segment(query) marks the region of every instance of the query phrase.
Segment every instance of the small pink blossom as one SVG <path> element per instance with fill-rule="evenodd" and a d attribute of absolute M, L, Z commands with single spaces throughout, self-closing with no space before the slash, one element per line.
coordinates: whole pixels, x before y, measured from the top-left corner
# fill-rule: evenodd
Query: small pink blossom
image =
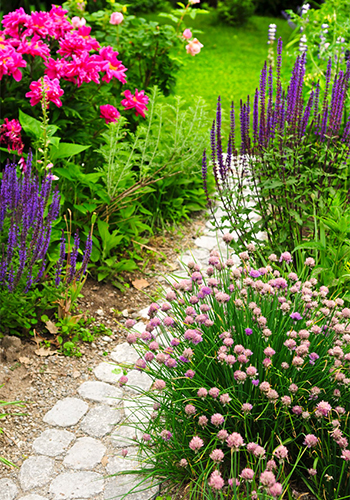
<path fill-rule="evenodd" d="M 216 490 L 220 490 L 222 489 L 224 485 L 224 481 L 219 471 L 215 470 L 214 470 L 211 475 L 208 483 L 210 487 Z M 195 3 L 197 3 L 198 0 L 191 0 Z"/>
<path fill-rule="evenodd" d="M 210 455 L 209 455 L 212 460 L 217 463 L 222 462 L 224 458 L 224 454 L 222 450 L 220 449 L 214 449 Z"/>
<path fill-rule="evenodd" d="M 105 104 L 107 105 L 101 105 L 100 108 L 100 118 L 103 118 L 107 124 L 114 122 L 115 122 L 119 119 L 120 115 L 119 111 L 113 106 L 109 104 Z"/>
<path fill-rule="evenodd" d="M 165 381 L 160 379 L 156 379 L 154 383 L 154 389 L 158 391 L 160 391 L 164 390 L 166 386 L 166 382 Z"/>
<path fill-rule="evenodd" d="M 185 29 L 183 33 L 183 37 L 186 39 L 190 39 L 192 36 L 192 31 L 191 33 L 190 29 Z"/>
<path fill-rule="evenodd" d="M 86 22 L 86 20 L 85 18 L 81 18 L 77 16 L 75 16 L 71 18 L 72 27 L 77 29 L 83 26 L 85 26 Z"/>
<path fill-rule="evenodd" d="M 205 416 L 203 415 L 198 418 L 198 423 L 203 429 L 208 423 L 208 418 Z"/>
<path fill-rule="evenodd" d="M 189 404 L 185 406 L 185 413 L 188 415 L 194 415 L 196 413 L 196 409 L 193 405 Z"/>
<path fill-rule="evenodd" d="M 252 481 L 254 477 L 255 473 L 252 469 L 248 468 L 244 468 L 239 476 L 243 479 L 247 481 Z"/>
<path fill-rule="evenodd" d="M 148 111 L 148 108 L 146 106 L 149 100 L 148 96 L 145 95 L 143 90 L 139 92 L 136 88 L 134 96 L 128 89 L 124 93 L 125 98 L 121 102 L 122 106 L 127 110 L 135 108 L 135 112 L 136 116 L 140 115 L 145 119 L 145 111 Z"/>
<path fill-rule="evenodd" d="M 307 434 L 305 437 L 304 441 L 304 445 L 305 445 L 309 448 L 314 447 L 316 446 L 318 442 L 318 438 L 315 435 L 311 434 Z"/>
<path fill-rule="evenodd" d="M 193 56 L 197 55 L 202 50 L 200 49 L 204 46 L 197 40 L 197 38 L 192 39 L 194 40 L 189 41 L 188 45 L 186 45 L 186 49 L 187 53 Z"/>
<path fill-rule="evenodd" d="M 228 436 L 228 437 L 226 441 L 228 447 L 234 449 L 234 451 L 238 451 L 239 448 L 243 446 L 244 446 L 244 441 L 242 437 L 239 433 L 235 432 Z"/>
<path fill-rule="evenodd" d="M 43 78 L 38 80 L 31 83 L 30 86 L 31 91 L 25 94 L 26 97 L 30 98 L 30 102 L 31 106 L 33 106 L 40 102 L 43 98 L 43 92 L 44 90 L 47 102 L 53 102 L 57 107 L 61 107 L 62 103 L 60 99 L 64 92 L 60 87 L 59 80 L 57 79 L 50 80 L 46 74 Z"/>
<path fill-rule="evenodd" d="M 276 482 L 276 480 L 275 475 L 270 471 L 266 470 L 260 474 L 260 483 L 264 486 L 269 487 L 273 486 Z"/>
<path fill-rule="evenodd" d="M 211 416 L 211 423 L 217 427 L 223 424 L 224 422 L 224 418 L 221 414 L 217 413 L 216 413 Z"/>
<path fill-rule="evenodd" d="M 201 448 L 204 446 L 204 442 L 200 437 L 196 436 L 194 436 L 191 440 L 189 444 L 189 446 L 192 450 L 196 452 Z"/>

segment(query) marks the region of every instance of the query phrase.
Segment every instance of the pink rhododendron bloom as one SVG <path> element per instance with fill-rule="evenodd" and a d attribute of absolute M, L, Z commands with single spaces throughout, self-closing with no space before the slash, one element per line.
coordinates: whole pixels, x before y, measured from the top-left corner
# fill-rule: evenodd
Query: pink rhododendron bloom
<path fill-rule="evenodd" d="M 77 16 L 73 16 L 75 17 L 72 17 L 71 21 L 73 28 L 75 28 L 77 29 L 83 26 L 85 26 L 86 22 L 86 20 L 85 18 L 81 18 Z"/>
<path fill-rule="evenodd" d="M 34 35 L 32 39 L 28 40 L 24 36 L 16 51 L 22 54 L 28 54 L 33 56 L 37 56 L 41 57 L 45 60 L 50 54 L 50 50 L 47 44 L 42 41 L 38 35 Z"/>
<path fill-rule="evenodd" d="M 28 21 L 29 21 L 30 17 L 29 15 L 25 13 L 24 9 L 22 7 L 18 9 L 5 15 L 2 20 L 2 23 L 5 28 L 4 33 L 9 36 L 16 38 L 20 36 L 20 29 L 27 25 Z"/>
<path fill-rule="evenodd" d="M 100 108 L 100 113 L 101 111 L 100 117 L 104 119 L 105 119 L 106 124 L 113 122 L 115 122 L 119 119 L 120 115 L 119 111 L 113 106 L 108 104 L 106 105 L 101 105 Z"/>
<path fill-rule="evenodd" d="M 111 14 L 110 20 L 110 24 L 114 25 L 118 25 L 121 24 L 124 18 L 123 14 L 120 12 L 115 12 Z"/>
<path fill-rule="evenodd" d="M 140 115 L 145 119 L 145 111 L 148 111 L 146 105 L 150 99 L 145 94 L 144 89 L 139 92 L 136 88 L 134 96 L 128 89 L 124 93 L 125 98 L 121 102 L 122 106 L 126 109 L 131 109 L 135 108 L 136 116 Z"/>
<path fill-rule="evenodd" d="M 16 119 L 9 120 L 8 118 L 5 118 L 3 123 L 0 128 L 0 143 L 5 144 L 7 147 L 9 152 L 12 150 L 16 151 L 20 154 L 22 154 L 24 146 L 21 137 L 21 132 L 22 128 L 18 120 Z"/>
<path fill-rule="evenodd" d="M 186 45 L 186 49 L 187 53 L 193 56 L 197 55 L 201 50 L 201 49 L 203 46 L 204 45 L 200 43 L 197 38 L 192 39 L 194 40 L 189 41 L 188 45 Z"/>
<path fill-rule="evenodd" d="M 64 92 L 60 87 L 59 80 L 57 79 L 50 80 L 46 74 L 43 78 L 31 83 L 30 86 L 31 91 L 25 94 L 26 97 L 30 98 L 30 103 L 32 107 L 41 101 L 43 97 L 43 87 L 46 95 L 47 102 L 53 102 L 56 106 L 61 107 L 62 103 L 60 99 Z"/>
<path fill-rule="evenodd" d="M 185 29 L 183 33 L 183 37 L 186 39 L 190 39 L 192 36 L 192 31 L 191 33 L 190 29 Z"/>
<path fill-rule="evenodd" d="M 0 81 L 4 75 L 8 75 L 6 74 L 12 75 L 14 79 L 18 82 L 22 79 L 22 73 L 19 68 L 26 66 L 26 61 L 22 57 L 22 55 L 16 52 L 13 47 L 8 45 L 3 49 L 0 50 Z"/>

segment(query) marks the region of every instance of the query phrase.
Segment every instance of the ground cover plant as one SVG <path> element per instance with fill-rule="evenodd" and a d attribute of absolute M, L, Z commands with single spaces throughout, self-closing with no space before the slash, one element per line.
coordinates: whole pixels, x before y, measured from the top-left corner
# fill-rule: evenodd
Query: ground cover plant
<path fill-rule="evenodd" d="M 221 107 L 219 98 L 216 121 L 211 130 L 211 159 L 218 192 L 227 213 L 224 219 L 236 232 L 237 243 L 233 243 L 236 248 L 243 248 L 252 241 L 275 249 L 294 251 L 294 247 L 314 238 L 319 239 L 320 218 L 329 216 L 336 197 L 343 199 L 343 210 L 348 196 L 348 175 L 350 139 L 348 118 L 343 124 L 343 118 L 350 73 L 348 64 L 332 77 L 332 61 L 329 59 L 324 92 L 317 83 L 308 96 L 304 97 L 306 55 L 298 56 L 287 89 L 281 84 L 282 41 L 279 39 L 275 80 L 273 70 L 265 65 L 261 73 L 260 84 L 253 98 L 241 103 L 239 116 L 241 135 L 238 146 L 235 140 L 235 109 L 231 107 L 231 131 L 229 136 L 226 159 L 222 156 L 223 148 L 221 137 Z M 320 263 L 317 245 L 306 245 L 315 251 L 315 259 Z M 203 173 L 204 179 L 207 171 L 206 155 L 203 160 Z M 341 265 L 344 269 L 344 259 Z"/>
<path fill-rule="evenodd" d="M 139 442 L 143 461 L 141 473 L 160 482 L 167 480 L 173 485 L 187 484 L 188 498 L 248 498 L 263 499 L 291 497 L 291 480 L 303 482 L 318 499 L 337 500 L 348 498 L 349 484 L 349 425 L 350 312 L 341 298 L 331 299 L 327 287 L 317 287 L 317 280 L 308 277 L 315 261 L 308 257 L 299 276 L 294 272 L 291 253 L 271 254 L 265 267 L 257 267 L 253 244 L 240 254 L 241 264 L 236 268 L 233 261 L 212 250 L 207 269 L 202 269 L 194 262 L 188 264 L 188 278 L 176 282 L 164 298 L 166 303 L 152 303 L 149 309 L 150 321 L 143 332 L 133 331 L 133 320 L 128 321 L 128 340 L 140 355 L 134 366 L 153 378 L 152 391 L 142 393 L 132 418 L 133 424 L 140 432 Z M 232 240 L 233 235 L 227 232 L 223 237 L 226 244 Z M 151 418 L 147 417 L 148 408 L 152 411 Z M 125 376 L 119 383 L 128 383 Z"/>

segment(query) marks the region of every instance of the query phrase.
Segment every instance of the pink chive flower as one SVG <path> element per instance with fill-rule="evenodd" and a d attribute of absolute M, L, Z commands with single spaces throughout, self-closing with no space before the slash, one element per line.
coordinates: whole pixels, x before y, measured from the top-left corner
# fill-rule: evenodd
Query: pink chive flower
<path fill-rule="evenodd" d="M 304 441 L 304 445 L 308 447 L 309 448 L 314 447 L 316 446 L 318 442 L 318 438 L 315 435 L 311 434 L 307 434 L 305 437 Z"/>
<path fill-rule="evenodd" d="M 147 442 L 151 440 L 151 438 L 150 434 L 145 433 L 144 435 L 143 433 L 142 439 Z"/>
<path fill-rule="evenodd" d="M 185 406 L 185 413 L 190 416 L 190 415 L 194 415 L 196 413 L 196 409 L 193 405 L 189 404 Z"/>
<path fill-rule="evenodd" d="M 186 375 L 184 376 L 191 379 L 195 376 L 195 372 L 192 370 L 187 370 L 184 375 Z"/>
<path fill-rule="evenodd" d="M 203 429 L 208 423 L 208 419 L 207 417 L 203 415 L 198 418 L 198 423 Z"/>
<path fill-rule="evenodd" d="M 235 432 L 228 436 L 228 437 L 226 441 L 228 447 L 234 449 L 234 451 L 238 451 L 238 449 L 243 446 L 244 446 L 244 441 L 242 437 L 239 433 L 238 433 Z"/>
<path fill-rule="evenodd" d="M 281 445 L 275 449 L 273 453 L 278 459 L 283 460 L 287 458 L 288 454 L 288 450 L 285 446 Z"/>
<path fill-rule="evenodd" d="M 72 27 L 77 29 L 83 26 L 85 26 L 86 22 L 86 20 L 85 18 L 81 18 L 77 16 L 75 16 L 71 18 Z"/>
<path fill-rule="evenodd" d="M 226 440 L 228 436 L 228 432 L 224 429 L 220 430 L 217 434 L 217 439 L 221 440 L 219 441 L 224 441 Z"/>
<path fill-rule="evenodd" d="M 248 413 L 253 409 L 253 405 L 249 403 L 244 403 L 241 408 L 241 411 L 244 413 Z"/>
<path fill-rule="evenodd" d="M 59 80 L 57 79 L 50 80 L 46 74 L 43 79 L 40 79 L 31 83 L 30 86 L 31 91 L 25 94 L 26 97 L 30 98 L 30 103 L 32 107 L 41 101 L 43 97 L 43 88 L 48 102 L 53 102 L 57 107 L 61 107 L 62 103 L 60 99 L 64 92 L 60 87 Z"/>
<path fill-rule="evenodd" d="M 215 399 L 216 398 L 219 396 L 220 390 L 218 388 L 214 387 L 209 390 L 209 395 Z"/>
<path fill-rule="evenodd" d="M 324 416 L 322 417 L 327 417 L 329 413 L 332 409 L 331 405 L 327 402 L 325 401 L 321 401 L 321 402 L 317 404 L 315 413 L 317 417 Z"/>
<path fill-rule="evenodd" d="M 113 106 L 109 104 L 105 104 L 107 105 L 101 105 L 100 108 L 100 118 L 104 119 L 106 124 L 110 123 L 115 122 L 119 119 L 120 115 L 119 111 Z"/>
<path fill-rule="evenodd" d="M 220 396 L 220 402 L 224 405 L 228 404 L 231 400 L 230 396 L 228 395 L 230 394 L 225 393 Z"/>
<path fill-rule="evenodd" d="M 196 436 L 194 436 L 191 440 L 189 444 L 190 449 L 191 449 L 196 452 L 198 452 L 198 450 L 204 446 L 204 442 L 200 437 Z"/>
<path fill-rule="evenodd" d="M 214 449 L 210 455 L 209 455 L 212 460 L 217 463 L 222 462 L 224 458 L 224 454 L 222 450 L 220 449 Z"/>
<path fill-rule="evenodd" d="M 135 108 L 135 115 L 137 116 L 141 115 L 145 119 L 145 111 L 148 111 L 148 108 L 146 106 L 149 100 L 148 96 L 145 95 L 143 90 L 139 92 L 136 88 L 134 96 L 128 89 L 124 93 L 125 98 L 121 102 L 122 106 L 127 110 Z"/>
<path fill-rule="evenodd" d="M 122 376 L 121 376 L 118 382 L 119 386 L 121 387 L 127 383 L 128 381 L 128 377 L 124 375 Z"/>
<path fill-rule="evenodd" d="M 166 382 L 165 381 L 160 379 L 156 379 L 154 383 L 154 386 L 155 390 L 160 391 L 164 390 L 166 386 Z"/>
<path fill-rule="evenodd" d="M 224 481 L 219 471 L 215 470 L 216 471 L 213 471 L 211 475 L 208 483 L 210 487 L 216 490 L 220 490 L 222 489 L 224 485 Z M 195 0 L 192 0 L 193 3 L 196 3 Z"/>
<path fill-rule="evenodd" d="M 224 422 L 224 418 L 221 414 L 217 413 L 216 413 L 211 416 L 211 423 L 217 427 L 223 424 Z"/>
<path fill-rule="evenodd" d="M 288 252 L 283 252 L 280 257 L 279 262 L 283 262 L 284 261 L 289 264 L 290 263 L 292 262 L 292 257 L 290 253 Z"/>
<path fill-rule="evenodd" d="M 276 497 L 281 495 L 283 490 L 283 487 L 281 483 L 276 482 L 275 484 L 270 487 L 268 491 L 271 496 Z"/>
<path fill-rule="evenodd" d="M 250 481 L 252 481 L 254 477 L 255 474 L 253 470 L 249 468 L 244 468 L 241 473 L 240 476 L 243 480 Z"/>
<path fill-rule="evenodd" d="M 188 45 L 186 45 L 186 48 L 187 54 L 194 56 L 200 53 L 201 49 L 203 46 L 204 45 L 200 43 L 197 38 L 192 39 L 194 40 L 189 41 Z"/>
<path fill-rule="evenodd" d="M 167 430 L 163 430 L 162 432 L 161 430 L 160 436 L 163 440 L 168 441 L 172 438 L 172 434 L 171 432 Z"/>
<path fill-rule="evenodd" d="M 342 453 L 341 458 L 345 460 L 346 461 L 350 461 L 350 450 L 342 450 Z"/>
<path fill-rule="evenodd" d="M 127 456 L 128 452 L 128 450 L 126 449 L 122 449 L 121 451 L 121 455 L 125 458 Z"/>
<path fill-rule="evenodd" d="M 183 33 L 183 37 L 186 39 L 190 39 L 192 36 L 192 31 L 191 33 L 190 29 L 185 29 Z"/>
<path fill-rule="evenodd" d="M 110 20 L 110 24 L 115 25 L 117 25 L 121 24 L 124 18 L 123 14 L 120 12 L 115 12 L 111 14 Z"/>
<path fill-rule="evenodd" d="M 207 389 L 206 389 L 202 387 L 203 388 L 200 388 L 197 392 L 197 396 L 203 399 L 204 398 L 206 397 L 208 393 Z"/>
<path fill-rule="evenodd" d="M 261 473 L 260 478 L 260 483 L 264 486 L 269 487 L 273 486 L 276 482 L 276 479 L 274 474 L 270 471 L 265 470 L 265 471 Z"/>

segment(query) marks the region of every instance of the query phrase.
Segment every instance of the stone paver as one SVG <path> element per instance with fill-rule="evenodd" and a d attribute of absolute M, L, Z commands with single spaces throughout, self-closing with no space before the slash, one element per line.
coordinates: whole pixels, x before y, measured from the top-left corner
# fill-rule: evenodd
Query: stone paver
<path fill-rule="evenodd" d="M 98 463 L 100 463 L 106 451 L 106 447 L 99 441 L 91 437 L 83 437 L 77 440 L 77 441 L 69 451 L 62 463 L 67 467 L 78 469 L 90 470 L 94 468 Z"/>
<path fill-rule="evenodd" d="M 18 490 L 16 485 L 11 479 L 7 478 L 3 478 L 1 479 L 0 480 L 0 500 L 11 500 L 15 499 Z"/>
<path fill-rule="evenodd" d="M 149 390 L 152 384 L 152 380 L 150 376 L 145 373 L 141 371 L 136 370 L 132 370 L 127 373 L 128 380 L 128 389 L 132 392 L 140 392 L 137 389 L 145 391 Z"/>
<path fill-rule="evenodd" d="M 194 242 L 198 247 L 206 249 L 209 251 L 213 250 L 213 248 L 217 245 L 217 241 L 216 237 L 204 235 L 194 240 Z"/>
<path fill-rule="evenodd" d="M 72 426 L 78 423 L 79 421 L 88 410 L 88 405 L 80 399 L 76 398 L 65 398 L 65 399 L 58 401 L 54 407 L 44 416 L 44 422 L 53 425 L 64 427 Z"/>
<path fill-rule="evenodd" d="M 80 386 L 78 390 L 79 395 L 85 399 L 87 399 L 101 403 L 104 403 L 110 405 L 117 406 L 120 402 L 123 396 L 123 392 L 119 389 L 109 384 L 103 382 L 97 381 L 87 381 Z"/>
<path fill-rule="evenodd" d="M 66 451 L 70 444 L 75 438 L 74 434 L 68 431 L 64 430 L 52 429 L 48 429 L 43 432 L 33 443 L 33 448 L 36 453 L 52 457 L 56 457 Z"/>
<path fill-rule="evenodd" d="M 122 368 L 112 363 L 103 362 L 94 368 L 93 373 L 95 374 L 96 378 L 102 381 L 107 383 L 116 384 L 120 378 L 123 374 Z"/>
<path fill-rule="evenodd" d="M 98 407 L 92 408 L 82 421 L 81 426 L 81 430 L 91 436 L 96 438 L 100 438 L 107 434 L 111 432 L 116 424 L 120 422 L 121 418 L 121 412 L 117 409 L 112 408 L 109 406 L 103 405 L 99 405 Z"/>
<path fill-rule="evenodd" d="M 31 457 L 27 458 L 21 467 L 19 477 L 21 487 L 23 491 L 27 491 L 33 489 L 37 487 L 41 487 L 48 483 L 52 477 L 54 470 L 54 462 L 52 459 L 43 456 Z"/>
<path fill-rule="evenodd" d="M 118 363 L 129 364 L 134 365 L 139 356 L 138 355 L 136 351 L 126 342 L 120 344 L 111 352 L 111 356 L 114 361 Z"/>
<path fill-rule="evenodd" d="M 48 498 L 40 495 L 34 494 L 30 494 L 23 497 L 22 497 L 18 500 L 48 500 Z"/>
<path fill-rule="evenodd" d="M 115 448 L 119 448 L 134 447 L 135 445 L 135 439 L 140 439 L 142 435 L 140 431 L 136 429 L 130 425 L 124 424 L 117 428 L 115 432 L 111 434 L 111 442 Z"/>
<path fill-rule="evenodd" d="M 93 498 L 104 490 L 103 476 L 97 473 L 88 471 L 81 471 L 79 472 L 69 472 L 58 475 L 51 483 L 49 491 L 53 496 L 53 500 L 61 500 L 86 499 Z"/>

